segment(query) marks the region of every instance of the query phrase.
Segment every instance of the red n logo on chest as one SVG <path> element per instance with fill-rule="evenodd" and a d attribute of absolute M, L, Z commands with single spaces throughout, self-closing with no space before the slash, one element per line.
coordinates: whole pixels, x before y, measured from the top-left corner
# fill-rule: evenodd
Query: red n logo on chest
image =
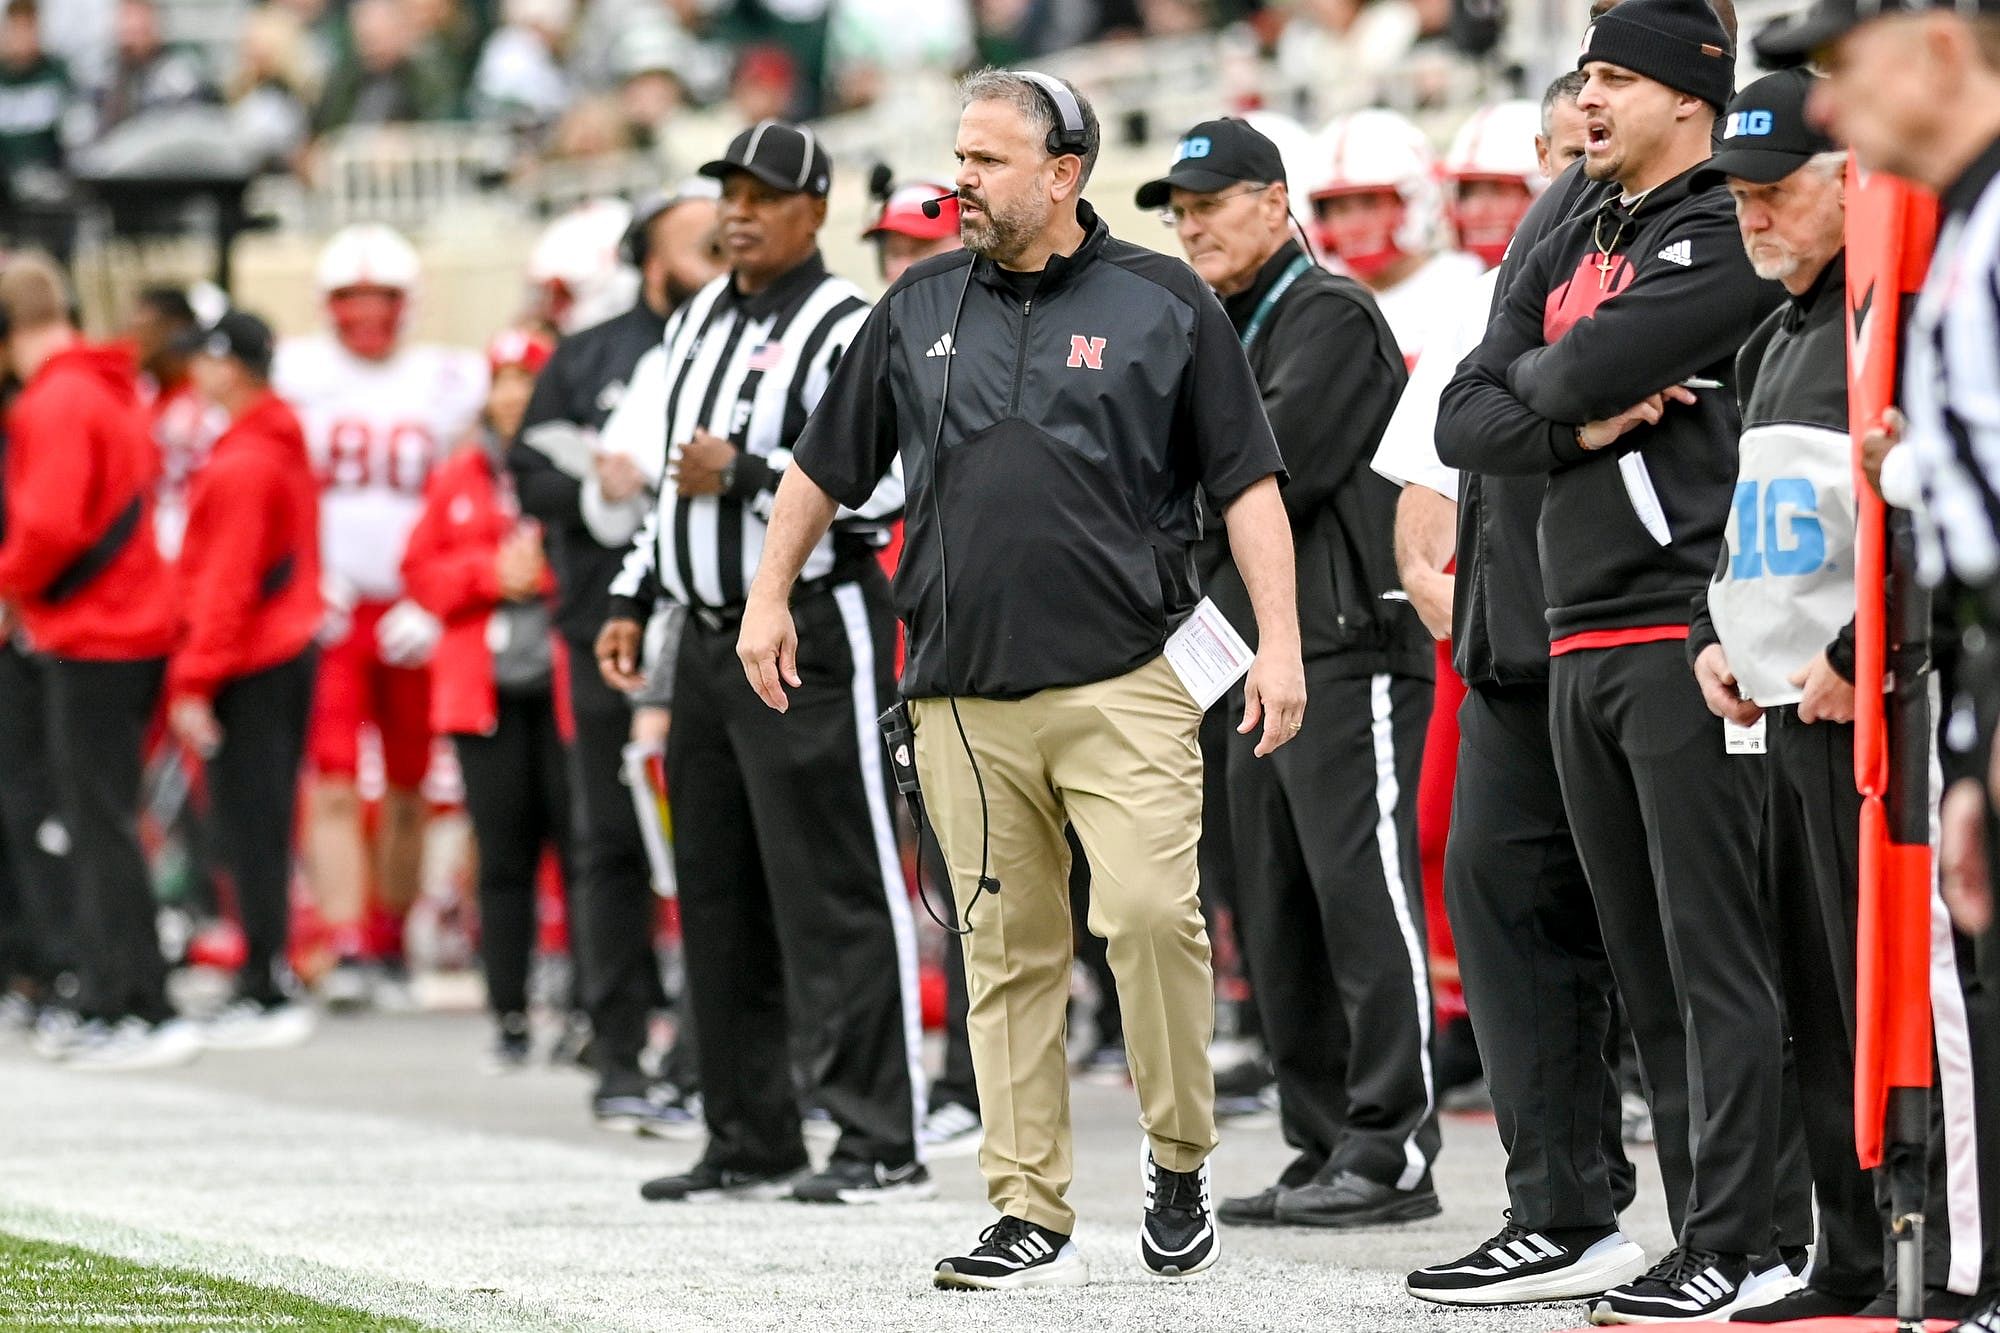
<path fill-rule="evenodd" d="M 1569 280 L 1549 294 L 1545 304 L 1543 336 L 1545 344 L 1553 344 L 1565 335 L 1580 321 L 1593 315 L 1601 305 L 1629 287 L 1635 273 L 1631 265 L 1622 255 L 1611 256 L 1609 271 L 1599 270 L 1603 257 L 1592 251 L 1584 257 Z"/>
<path fill-rule="evenodd" d="M 1087 337 L 1083 335 L 1072 335 L 1070 341 L 1070 352 L 1066 363 L 1069 368 L 1086 368 L 1098 371 L 1103 369 L 1102 359 L 1107 340 L 1102 337 Z"/>

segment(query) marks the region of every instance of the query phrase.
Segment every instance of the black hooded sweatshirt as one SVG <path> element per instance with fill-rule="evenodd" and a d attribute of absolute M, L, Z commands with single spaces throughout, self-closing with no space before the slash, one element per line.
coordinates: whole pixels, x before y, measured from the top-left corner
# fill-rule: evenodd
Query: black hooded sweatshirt
<path fill-rule="evenodd" d="M 1538 537 L 1553 655 L 1580 648 L 1685 636 L 1691 600 L 1713 573 L 1736 481 L 1739 421 L 1733 385 L 1735 356 L 1751 332 L 1784 296 L 1780 286 L 1756 278 L 1743 251 L 1730 198 L 1721 184 L 1695 191 L 1690 170 L 1658 186 L 1631 208 L 1614 198 L 1551 232 L 1529 256 L 1480 347 L 1464 362 L 1442 396 L 1436 429 L 1440 457 L 1453 467 L 1489 474 L 1548 475 Z M 1635 428 L 1607 448 L 1586 451 L 1576 440 L 1579 425 L 1611 417 L 1672 384 L 1697 380 L 1695 405 L 1670 404 L 1660 424 Z"/>

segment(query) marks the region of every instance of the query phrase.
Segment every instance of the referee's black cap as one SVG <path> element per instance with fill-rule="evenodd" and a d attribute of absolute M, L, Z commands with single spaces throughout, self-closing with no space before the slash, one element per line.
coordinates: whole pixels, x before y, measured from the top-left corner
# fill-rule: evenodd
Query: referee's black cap
<path fill-rule="evenodd" d="M 1243 182 L 1266 184 L 1286 181 L 1284 165 L 1276 144 L 1241 118 L 1223 118 L 1200 123 L 1183 135 L 1176 145 L 1174 161 L 1167 175 L 1139 186 L 1135 202 L 1142 209 L 1159 209 L 1168 203 L 1173 189 L 1178 188 L 1200 193 L 1213 193 Z"/>
<path fill-rule="evenodd" d="M 1839 144 L 1810 124 L 1805 108 L 1816 76 L 1801 66 L 1772 73 L 1749 84 L 1729 102 L 1724 122 L 1724 136 L 1718 151 L 1691 179 L 1698 191 L 1729 177 L 1764 184 L 1780 181 L 1822 153 L 1838 151 Z"/>
<path fill-rule="evenodd" d="M 1779 20 L 1760 31 L 1751 44 L 1756 55 L 1766 66 L 1787 66 L 1802 62 L 1854 29 L 1877 18 L 1900 13 L 1912 14 L 1934 9 L 1947 9 L 1962 15 L 2000 16 L 2000 0 L 1819 0 L 1809 10 L 1792 18 Z"/>
<path fill-rule="evenodd" d="M 737 171 L 749 174 L 775 190 L 824 198 L 830 190 L 831 164 L 829 156 L 810 128 L 768 118 L 736 135 L 721 158 L 701 165 L 698 174 L 720 180 Z"/>

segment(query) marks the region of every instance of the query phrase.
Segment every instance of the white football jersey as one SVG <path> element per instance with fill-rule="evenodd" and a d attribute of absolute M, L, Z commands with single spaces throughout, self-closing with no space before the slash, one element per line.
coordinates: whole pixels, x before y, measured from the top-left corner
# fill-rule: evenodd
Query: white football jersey
<path fill-rule="evenodd" d="M 1480 280 L 1486 268 L 1478 258 L 1466 252 L 1448 251 L 1435 254 L 1409 276 L 1390 289 L 1373 294 L 1398 343 L 1408 367 L 1414 367 L 1423 353 L 1425 341 L 1441 311 L 1462 307 L 1469 289 Z"/>
<path fill-rule="evenodd" d="M 477 351 L 428 345 L 406 346 L 381 363 L 357 358 L 330 336 L 318 335 L 281 341 L 274 361 L 273 386 L 299 415 L 321 488 L 321 542 L 324 570 L 350 583 L 364 600 L 393 600 L 402 594 L 400 567 L 409 533 L 420 514 L 428 475 L 476 423 L 488 393 L 488 373 L 484 359 Z"/>
<path fill-rule="evenodd" d="M 1434 311 L 1423 337 L 1424 354 L 1414 367 L 1372 463 L 1373 470 L 1400 485 L 1420 484 L 1456 501 L 1458 492 L 1458 473 L 1439 459 L 1434 435 L 1440 396 L 1464 358 L 1482 342 L 1499 273 L 1497 267 L 1473 279 L 1469 285 L 1445 297 Z"/>

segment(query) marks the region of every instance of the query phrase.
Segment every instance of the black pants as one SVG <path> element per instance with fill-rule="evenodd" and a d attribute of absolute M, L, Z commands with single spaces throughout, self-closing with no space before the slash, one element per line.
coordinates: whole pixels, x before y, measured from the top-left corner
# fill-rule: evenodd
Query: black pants
<path fill-rule="evenodd" d="M 489 735 L 455 734 L 452 738 L 460 763 L 479 859 L 478 893 L 482 963 L 490 1007 L 496 1015 L 525 1015 L 529 974 L 536 940 L 538 872 L 544 848 L 554 847 L 567 884 L 572 883 L 570 853 L 570 795 L 565 747 L 558 732 L 553 695 L 546 689 L 499 694 L 495 729 Z"/>
<path fill-rule="evenodd" d="M 1469 1010 L 1507 1159 L 1506 1181 L 1514 1222 L 1534 1230 L 1611 1226 L 1636 1192 L 1636 1171 L 1623 1150 L 1613 983 L 1595 908 L 1571 832 L 1549 736 L 1549 688 L 1538 684 L 1469 690 L 1459 711 L 1460 742 L 1445 871 L 1445 896 Z M 1661 1166 L 1673 1224 L 1679 1228 L 1690 1182 L 1684 1072 L 1676 1069 L 1655 1096 Z"/>
<path fill-rule="evenodd" d="M 1815 1288 L 1863 1298 L 1881 1292 L 1889 1279 L 1884 1267 L 1885 1219 L 1878 1213 L 1875 1184 L 1857 1162 L 1854 1129 L 1854 1062 L 1860 799 L 1854 781 L 1852 725 L 1799 722 L 1796 707 L 1766 709 L 1769 791 L 1768 856 L 1777 927 L 1773 933 L 1817 1214 L 1818 1245 L 1812 1275 Z"/>
<path fill-rule="evenodd" d="M 892 698 L 894 633 L 885 580 L 871 567 L 859 581 L 805 597 L 794 606 L 803 686 L 790 690 L 790 711 L 776 714 L 755 697 L 735 654 L 737 627 L 690 617 L 680 645 L 668 765 L 675 806 L 675 852 L 691 1005 L 701 1037 L 700 1067 L 710 1139 L 706 1160 L 725 1168 L 781 1172 L 806 1162 L 791 1053 L 799 1052 L 804 1078 L 842 1130 L 836 1156 L 899 1165 L 913 1159 L 922 1091 L 913 920 L 895 845 L 877 716 Z"/>
<path fill-rule="evenodd" d="M 7 643 L 0 643 L 0 776 L 0 836 L 16 901 L 18 926 L 17 965 L 28 979 L 46 985 L 75 974 L 78 966 L 77 913 L 69 852 L 71 839 L 58 814 L 54 780 L 49 761 L 47 664 Z"/>
<path fill-rule="evenodd" d="M 632 710 L 627 699 L 604 683 L 595 666 L 593 644 L 571 641 L 569 685 L 575 735 L 569 754 L 574 840 L 580 870 L 571 893 L 571 941 L 577 993 L 590 1020 L 600 1094 L 634 1093 L 646 1086 L 638 1061 L 646 1046 L 650 1014 L 666 1004 L 653 942 L 659 909 L 630 791 L 623 778 L 622 750 L 630 738 Z"/>
<path fill-rule="evenodd" d="M 272 1004 L 293 993 L 288 960 L 292 853 L 298 783 L 317 665 L 317 650 L 310 647 L 291 661 L 224 683 L 213 703 L 223 742 L 206 764 L 211 819 L 230 870 L 248 952 L 237 985 L 241 996 Z"/>
<path fill-rule="evenodd" d="M 56 658 L 49 661 L 47 676 L 48 753 L 60 811 L 71 838 L 79 911 L 80 1010 L 88 1017 L 115 1019 L 131 1016 L 160 1022 L 173 1014 L 165 993 L 165 965 L 159 948 L 149 871 L 136 833 L 144 737 L 160 693 L 164 660 L 103 662 Z"/>
<path fill-rule="evenodd" d="M 1782 1026 L 1757 870 L 1764 777 L 1761 758 L 1725 754 L 1722 724 L 1704 705 L 1679 641 L 1573 652 L 1553 659 L 1551 727 L 1568 812 L 1647 1081 L 1656 1092 L 1669 1064 L 1685 1067 L 1693 1148 L 1693 1183 L 1679 1240 L 1689 1247 L 1758 1257 L 1771 1247 L 1779 1138 Z"/>
<path fill-rule="evenodd" d="M 1312 718 L 1298 738 L 1266 759 L 1254 758 L 1254 737 L 1235 737 L 1229 749 L 1231 824 L 1241 855 L 1235 887 L 1239 929 L 1279 1090 L 1282 1130 L 1299 1155 L 1280 1179 L 1290 1186 L 1345 1170 L 1406 1190 L 1425 1184 L 1439 1145 L 1432 1063 L 1432 1010 L 1415 827 L 1417 782 L 1433 690 L 1428 680 L 1397 676 L 1342 676 L 1334 663 L 1320 660 L 1306 666 Z"/>

